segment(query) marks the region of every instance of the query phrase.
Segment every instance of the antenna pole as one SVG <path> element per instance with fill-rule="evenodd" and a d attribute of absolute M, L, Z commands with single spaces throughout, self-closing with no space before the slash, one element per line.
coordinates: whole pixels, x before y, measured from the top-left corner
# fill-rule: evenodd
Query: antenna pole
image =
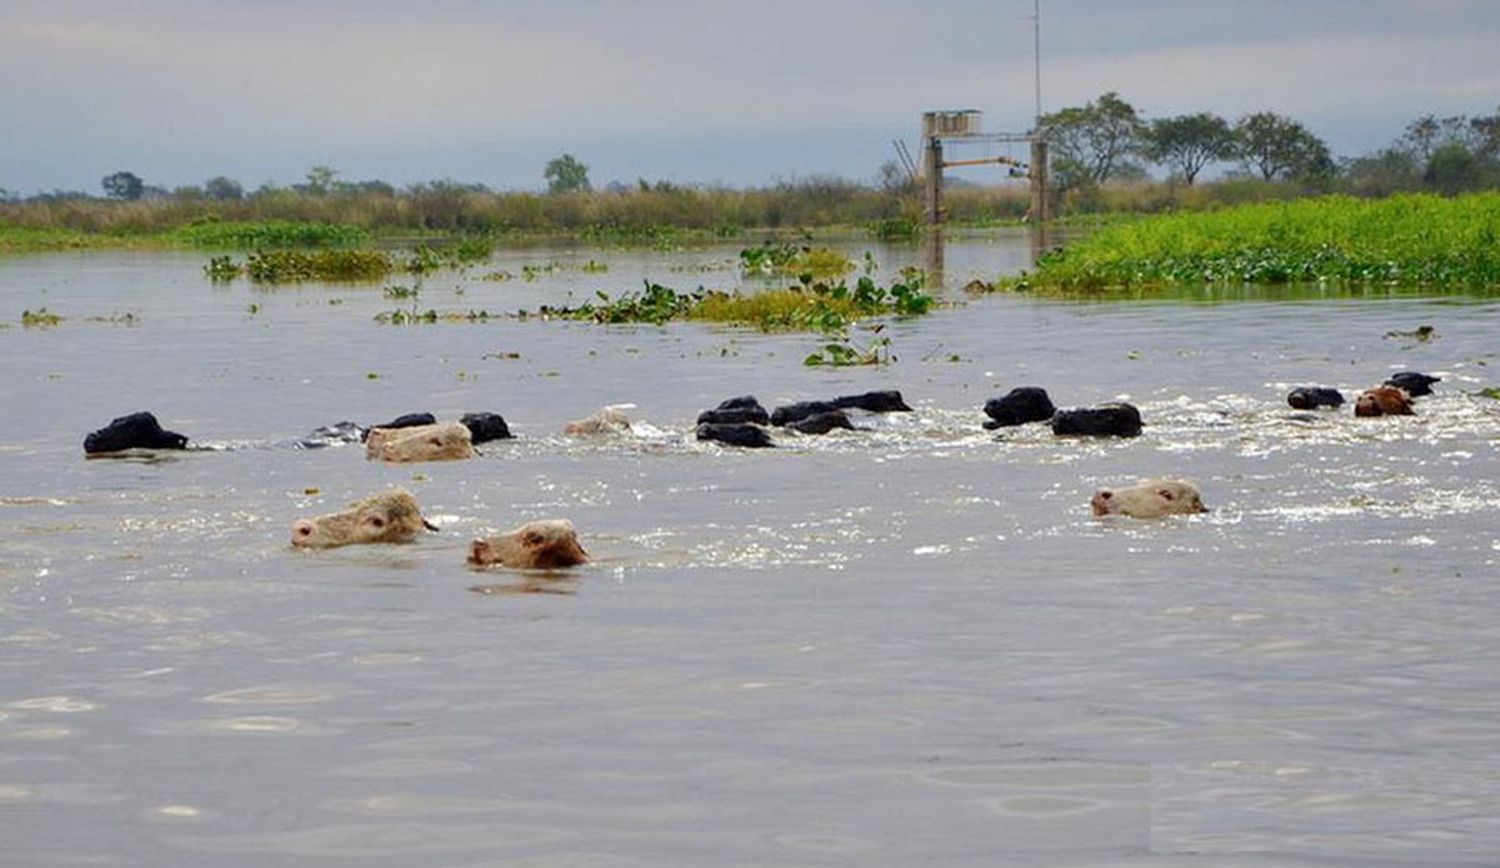
<path fill-rule="evenodd" d="M 1035 108 L 1034 131 L 1040 133 L 1042 110 L 1041 82 L 1040 43 L 1040 0 L 1034 0 L 1034 54 Z"/>

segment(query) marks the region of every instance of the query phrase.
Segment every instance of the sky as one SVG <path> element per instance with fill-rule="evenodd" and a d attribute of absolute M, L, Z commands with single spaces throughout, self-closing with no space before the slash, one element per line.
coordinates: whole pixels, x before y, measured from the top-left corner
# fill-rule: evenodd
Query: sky
<path fill-rule="evenodd" d="M 541 189 L 545 162 L 566 151 L 587 164 L 594 185 L 638 179 L 746 186 L 824 174 L 869 180 L 893 154 L 893 138 L 915 145 L 922 110 L 980 108 L 986 132 L 1025 131 L 1034 115 L 1032 0 L 614 0 L 0 0 L 0 187 L 25 194 L 58 188 L 99 192 L 102 176 L 124 169 L 167 189 L 224 174 L 250 187 L 299 182 L 313 164 L 332 166 L 343 180 L 383 179 L 397 185 L 445 178 L 506 189 Z M 1293 116 L 1327 141 L 1337 156 L 1361 155 L 1389 144 L 1419 114 L 1492 114 L 1500 109 L 1500 0 L 1041 0 L 1043 110 L 1053 111 L 1115 90 L 1148 118 L 1208 110 L 1231 118 L 1263 109 Z M 973 157 L 1002 155 L 1005 149 L 976 148 Z"/>

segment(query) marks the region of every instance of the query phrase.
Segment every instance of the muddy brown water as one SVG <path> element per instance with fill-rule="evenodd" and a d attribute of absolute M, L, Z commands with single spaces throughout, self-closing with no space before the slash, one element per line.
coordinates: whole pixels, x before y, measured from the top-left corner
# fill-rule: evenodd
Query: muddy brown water
<path fill-rule="evenodd" d="M 809 369 L 801 364 L 820 339 L 678 323 L 661 328 L 508 320 L 388 327 L 372 317 L 400 305 L 374 288 L 212 286 L 196 253 L 86 253 L 0 259 L 0 685 L 0 865 L 380 866 L 1494 864 L 1500 836 L 1500 403 L 1475 393 L 1498 382 L 1500 309 L 1492 299 L 1256 292 L 1242 302 L 1073 303 L 947 293 L 956 306 L 887 328 L 898 361 L 884 368 Z M 507 311 L 634 288 L 645 278 L 680 288 L 736 284 L 728 247 L 669 254 L 602 250 L 503 252 L 483 268 L 424 280 L 419 309 Z M 741 393 L 772 403 L 899 387 L 917 412 L 858 421 L 866 428 L 749 453 L 696 444 L 686 436 L 696 412 Z M 349 447 L 300 452 L 281 442 L 342 418 L 365 422 L 421 411 L 500 411 L 520 436 L 464 463 L 382 467 Z M 412 490 L 442 530 L 411 545 L 302 553 L 287 546 L 291 521 L 395 484 Z M 982 401 L 1016 385 L 1044 385 L 1062 407 L 1126 398 L 1143 408 L 1146 434 L 1128 442 L 1057 440 L 1038 425 L 995 436 L 980 430 Z M 470 537 L 544 516 L 572 518 L 598 563 L 565 576 L 470 572 L 462 563 Z M 1286 408 L 1283 393 L 1305 383 L 1357 390 L 1403 368 L 1445 377 L 1414 418 L 1364 420 Z M 1154 474 L 1196 479 L 1213 513 L 1156 522 L 1091 518 L 1093 489 Z M 149 461 L 82 459 L 81 436 L 114 416 L 141 408 L 213 449 Z M 950 285 L 1022 266 L 1024 239 L 955 241 L 947 257 Z M 586 442 L 561 436 L 562 423 L 611 403 L 633 403 L 643 436 Z M 66 318 L 53 328 L 22 328 L 20 312 L 44 307 Z M 872 249 L 888 274 L 916 251 Z M 568 266 L 525 281 L 520 266 L 556 260 Z M 1387 337 L 1429 323 L 1437 338 Z"/>

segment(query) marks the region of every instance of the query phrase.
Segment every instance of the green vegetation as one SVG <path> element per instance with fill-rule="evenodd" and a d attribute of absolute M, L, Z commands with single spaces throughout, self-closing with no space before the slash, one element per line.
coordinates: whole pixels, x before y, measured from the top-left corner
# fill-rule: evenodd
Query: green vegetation
<path fill-rule="evenodd" d="M 249 249 L 308 247 L 347 247 L 366 243 L 369 239 L 368 232 L 358 227 L 346 224 L 327 224 L 277 220 L 258 222 L 203 220 L 172 231 L 173 239 L 186 246 L 202 248 Z"/>
<path fill-rule="evenodd" d="M 844 280 L 836 283 L 814 282 L 808 277 L 800 285 L 752 293 L 731 293 L 701 289 L 684 293 L 647 281 L 642 291 L 613 297 L 603 292 L 597 293 L 598 301 L 565 308 L 542 307 L 534 315 L 541 317 L 585 321 L 607 324 L 640 323 L 664 324 L 669 321 L 682 320 L 753 326 L 764 331 L 802 331 L 839 332 L 860 319 L 885 315 L 909 316 L 924 314 L 934 306 L 935 298 L 921 290 L 922 278 L 919 272 L 910 272 L 888 287 L 881 287 L 868 277 L 860 277 L 852 288 Z"/>
<path fill-rule="evenodd" d="M 1005 288 L 1079 292 L 1248 283 L 1279 284 L 1306 282 L 1360 286 L 1416 286 L 1443 289 L 1500 288 L 1500 193 L 1479 193 L 1448 199 L 1430 195 L 1404 195 L 1375 201 L 1333 196 L 1284 203 L 1253 205 L 1213 212 L 1173 214 L 1111 225 L 1044 258 L 1036 272 L 1001 283 Z"/>
<path fill-rule="evenodd" d="M 204 269 L 211 279 L 222 281 L 243 274 L 256 283 L 275 284 L 307 281 L 361 282 L 383 279 L 395 270 L 396 264 L 392 257 L 383 251 L 333 249 L 308 251 L 296 250 L 263 250 L 252 253 L 242 265 L 228 257 L 215 257 Z"/>
<path fill-rule="evenodd" d="M 382 280 L 397 270 L 420 276 L 446 267 L 461 268 L 491 256 L 491 244 L 485 239 L 467 239 L 454 245 L 442 247 L 420 245 L 403 257 L 382 250 L 358 248 L 306 249 L 257 249 L 242 263 L 227 255 L 212 257 L 203 270 L 210 279 L 217 282 L 230 281 L 242 275 L 262 284 L 278 284 L 308 281 L 357 282 Z"/>
<path fill-rule="evenodd" d="M 791 275 L 809 275 L 813 278 L 837 278 L 855 269 L 855 263 L 843 254 L 825 247 L 796 246 L 791 244 L 774 242 L 765 242 L 760 245 L 742 250 L 739 255 L 742 272 L 748 276 L 773 277 Z"/>
<path fill-rule="evenodd" d="M 29 310 L 24 310 L 21 319 L 21 324 L 27 328 L 44 328 L 56 326 L 63 322 L 63 317 L 44 308 L 35 311 Z"/>
<path fill-rule="evenodd" d="M 847 334 L 842 335 L 838 340 L 826 343 L 817 351 L 804 358 L 804 365 L 810 367 L 830 366 L 835 367 L 877 365 L 886 365 L 896 360 L 890 349 L 890 338 L 882 334 L 883 326 L 877 325 L 870 329 L 876 335 L 866 345 L 859 345 Z"/>

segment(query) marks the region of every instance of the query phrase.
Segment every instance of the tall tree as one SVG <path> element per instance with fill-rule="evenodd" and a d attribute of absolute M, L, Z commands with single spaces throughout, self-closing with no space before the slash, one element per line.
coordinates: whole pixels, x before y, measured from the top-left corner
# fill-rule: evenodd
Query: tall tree
<path fill-rule="evenodd" d="M 112 199 L 127 201 L 139 200 L 144 192 L 145 186 L 141 178 L 128 171 L 118 171 L 103 178 L 101 184 L 107 196 Z"/>
<path fill-rule="evenodd" d="M 240 200 L 244 194 L 243 187 L 237 182 L 224 176 L 217 176 L 208 180 L 204 186 L 204 194 L 210 198 L 218 200 Z"/>
<path fill-rule="evenodd" d="M 1114 92 L 1108 92 L 1082 107 L 1069 107 L 1040 118 L 1040 128 L 1052 150 L 1055 169 L 1064 185 L 1081 183 L 1102 184 L 1115 174 L 1129 157 L 1141 152 L 1147 128 L 1134 107 L 1124 101 Z"/>
<path fill-rule="evenodd" d="M 586 191 L 592 189 L 588 177 L 588 167 L 569 154 L 565 153 L 545 164 L 544 177 L 548 184 L 548 191 L 553 194 L 577 191 Z"/>
<path fill-rule="evenodd" d="M 1235 152 L 1235 137 L 1227 121 L 1214 114 L 1205 112 L 1160 119 L 1151 122 L 1146 140 L 1146 155 L 1152 161 L 1173 167 L 1190 186 L 1202 169 L 1212 162 L 1231 158 Z"/>
<path fill-rule="evenodd" d="M 1325 143 L 1296 120 L 1269 112 L 1260 112 L 1239 119 L 1234 129 L 1237 154 L 1246 166 L 1258 172 L 1264 180 L 1329 175 L 1335 169 L 1329 149 Z"/>

